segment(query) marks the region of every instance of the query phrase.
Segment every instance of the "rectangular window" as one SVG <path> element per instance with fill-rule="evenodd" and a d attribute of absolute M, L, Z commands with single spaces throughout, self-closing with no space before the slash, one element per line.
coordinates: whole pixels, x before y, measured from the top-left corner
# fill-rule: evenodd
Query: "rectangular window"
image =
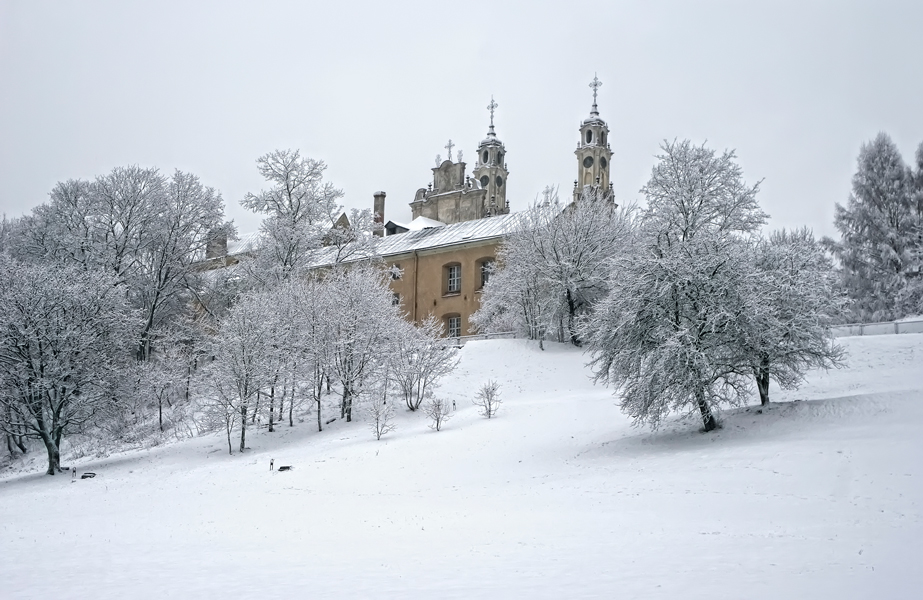
<path fill-rule="evenodd" d="M 460 337 L 461 333 L 461 316 L 452 316 L 447 318 L 447 323 L 448 337 L 455 338 Z"/>
<path fill-rule="evenodd" d="M 402 273 L 401 269 L 400 264 L 394 264 L 391 268 L 391 280 L 398 280 L 402 278 Z"/>
<path fill-rule="evenodd" d="M 400 305 L 401 299 L 400 294 L 396 292 L 392 294 L 392 305 Z"/>
<path fill-rule="evenodd" d="M 461 271 L 460 265 L 452 265 L 447 268 L 447 293 L 460 293 Z"/>

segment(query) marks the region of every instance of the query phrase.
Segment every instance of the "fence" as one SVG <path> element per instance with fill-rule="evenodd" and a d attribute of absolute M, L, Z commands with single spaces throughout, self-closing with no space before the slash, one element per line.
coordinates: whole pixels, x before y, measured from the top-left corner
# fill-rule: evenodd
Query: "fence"
<path fill-rule="evenodd" d="M 479 334 L 463 336 L 452 338 L 459 348 L 469 341 L 495 339 L 509 339 L 515 337 L 515 331 L 508 331 L 506 332 L 502 332 Z"/>
<path fill-rule="evenodd" d="M 914 320 L 912 321 L 900 321 L 858 324 L 849 324 L 831 328 L 835 337 L 841 337 L 873 335 L 917 333 L 923 333 L 923 320 Z"/>

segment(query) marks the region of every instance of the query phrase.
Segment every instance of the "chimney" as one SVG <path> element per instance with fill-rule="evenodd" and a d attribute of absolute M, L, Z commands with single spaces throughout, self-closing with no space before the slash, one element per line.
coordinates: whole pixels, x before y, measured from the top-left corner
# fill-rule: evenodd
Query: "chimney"
<path fill-rule="evenodd" d="M 382 191 L 374 192 L 374 202 L 373 206 L 374 216 L 374 221 L 376 225 L 374 232 L 376 236 L 383 236 L 383 230 L 386 192 Z"/>

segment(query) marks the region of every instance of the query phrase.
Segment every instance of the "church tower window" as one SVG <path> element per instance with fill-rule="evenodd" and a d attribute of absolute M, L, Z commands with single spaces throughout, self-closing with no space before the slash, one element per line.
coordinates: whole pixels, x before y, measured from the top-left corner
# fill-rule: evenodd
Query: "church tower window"
<path fill-rule="evenodd" d="M 485 175 L 480 178 L 481 188 L 486 189 L 489 183 L 489 176 Z"/>
<path fill-rule="evenodd" d="M 588 144 L 592 142 L 592 130 L 587 130 L 586 133 L 586 143 Z"/>

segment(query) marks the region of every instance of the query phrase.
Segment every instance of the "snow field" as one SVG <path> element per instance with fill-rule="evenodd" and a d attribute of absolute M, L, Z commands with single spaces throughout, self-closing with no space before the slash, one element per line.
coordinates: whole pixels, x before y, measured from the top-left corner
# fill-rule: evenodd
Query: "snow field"
<path fill-rule="evenodd" d="M 388 598 L 683 598 L 920 597 L 923 578 L 918 567 L 923 546 L 923 376 L 923 334 L 842 339 L 850 354 L 848 369 L 812 374 L 799 392 L 771 391 L 776 402 L 760 415 L 756 406 L 724 412 L 720 431 L 701 435 L 698 422 L 676 419 L 657 432 L 633 428 L 618 409 L 609 389 L 592 385 L 579 350 L 549 343 L 545 352 L 522 340 L 471 341 L 463 350 L 459 367 L 436 391 L 458 406 L 442 432 L 429 431 L 424 415 L 398 410 L 398 430 L 377 442 L 364 424 L 333 423 L 323 434 L 314 431 L 310 420 L 274 433 L 248 433 L 251 451 L 229 457 L 221 435 L 76 464 L 79 471 L 94 470 L 98 477 L 71 483 L 69 476 L 13 475 L 0 482 L 0 597 L 29 598 L 52 594 L 60 598 L 235 597 Z M 500 381 L 503 403 L 495 419 L 480 418 L 470 399 L 488 378 Z M 268 472 L 269 459 L 296 468 L 288 473 Z"/>

